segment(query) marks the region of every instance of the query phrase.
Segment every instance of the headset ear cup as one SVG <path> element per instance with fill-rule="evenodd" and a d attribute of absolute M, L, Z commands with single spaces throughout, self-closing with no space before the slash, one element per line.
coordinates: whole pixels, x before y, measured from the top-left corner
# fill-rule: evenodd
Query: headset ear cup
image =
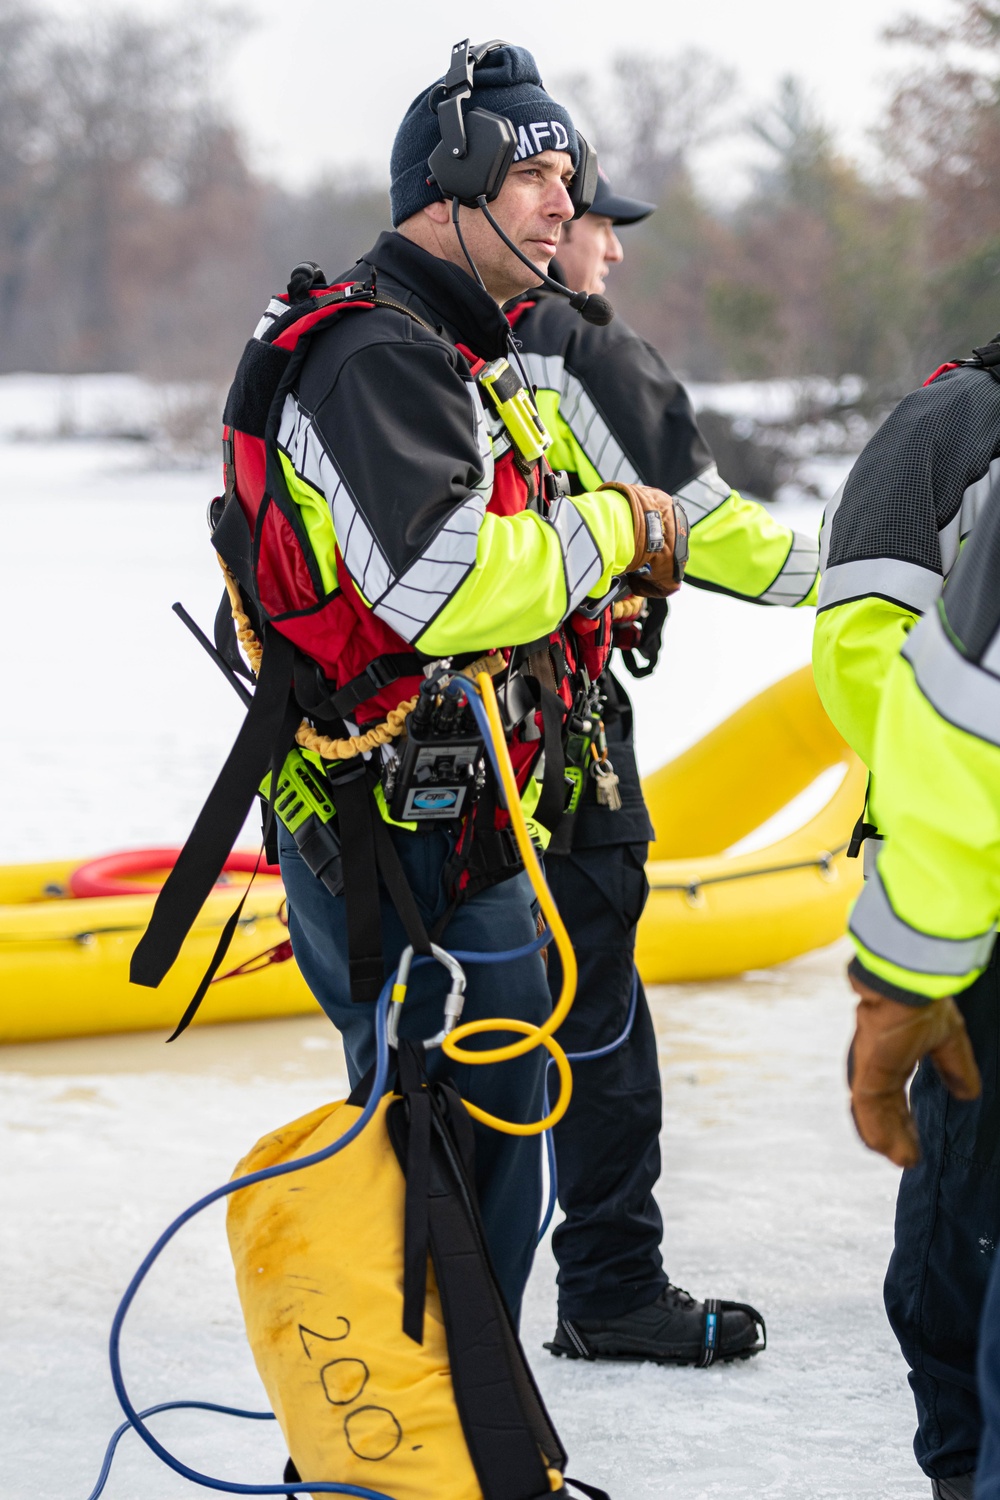
<path fill-rule="evenodd" d="M 579 162 L 570 189 L 570 198 L 574 208 L 574 219 L 579 219 L 590 210 L 596 195 L 598 176 L 598 163 L 597 154 L 584 137 L 577 131 L 577 137 L 579 152 Z"/>
<path fill-rule="evenodd" d="M 434 149 L 428 161 L 429 170 L 445 198 L 458 197 L 461 202 L 473 207 L 481 195 L 491 202 L 499 195 L 517 148 L 517 137 L 511 122 L 505 117 L 489 111 L 475 109 L 465 112 L 464 120 L 468 149 L 464 157 L 454 157 L 442 141 Z"/>

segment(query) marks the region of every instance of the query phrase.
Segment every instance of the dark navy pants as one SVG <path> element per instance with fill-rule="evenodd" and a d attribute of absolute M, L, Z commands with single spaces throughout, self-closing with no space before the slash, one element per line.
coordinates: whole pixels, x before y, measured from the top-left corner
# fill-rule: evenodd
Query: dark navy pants
<path fill-rule="evenodd" d="M 913 1446 L 918 1463 L 928 1475 L 945 1478 L 974 1471 L 983 1427 L 976 1378 L 978 1331 L 995 1248 L 1000 1234 L 1000 1091 L 998 1071 L 1000 1000 L 996 949 L 990 967 L 957 1001 L 964 1015 L 983 1080 L 982 1098 L 969 1104 L 953 1100 L 929 1060 L 920 1065 L 911 1089 L 911 1105 L 919 1126 L 923 1157 L 919 1166 L 903 1173 L 897 1202 L 894 1249 L 885 1281 L 886 1311 L 909 1367 L 919 1423 Z"/>
<path fill-rule="evenodd" d="M 295 957 L 309 987 L 342 1036 L 352 1087 L 375 1062 L 374 1004 L 355 1004 L 350 1000 L 345 902 L 332 896 L 304 864 L 290 835 L 282 828 L 279 843 L 282 875 L 289 903 L 289 929 Z M 539 1137 L 515 1137 L 476 1125 L 476 1173 L 479 1202 L 494 1269 L 515 1322 L 532 1262 L 540 1215 L 541 1161 Z M 433 1078 L 451 1078 L 462 1096 L 497 1116 L 523 1122 L 541 1117 L 543 1052 L 539 1049 L 511 1062 L 479 1067 L 452 1063 L 438 1051 L 428 1054 L 428 1073 Z M 497 951 L 528 945 L 536 935 L 531 888 L 524 874 L 490 889 L 457 908 L 442 941 L 450 949 Z M 509 965 L 469 965 L 464 1020 L 510 1016 L 540 1024 L 552 1010 L 542 959 L 536 954 Z M 449 836 L 439 831 L 421 835 L 394 830 L 390 832 L 425 922 L 429 928 L 446 909 L 441 870 L 453 847 Z M 435 965 L 414 969 L 402 1013 L 400 1035 L 422 1039 L 440 1030 L 448 981 L 443 969 Z M 408 939 L 385 891 L 381 893 L 383 948 L 387 973 L 394 969 Z M 512 1034 L 489 1033 L 466 1042 L 471 1048 L 499 1045 L 516 1039 Z"/>
<path fill-rule="evenodd" d="M 1000 1500 L 1000 1257 L 994 1256 L 980 1330 L 980 1342 L 978 1370 L 983 1419 L 983 1430 L 976 1481 L 976 1500 Z"/>
<path fill-rule="evenodd" d="M 553 1247 L 559 1266 L 559 1311 L 566 1318 L 616 1317 L 652 1302 L 667 1283 L 660 1254 L 662 1219 L 652 1191 L 660 1170 L 661 1093 L 656 1041 L 646 999 L 640 981 L 635 1019 L 628 1043 L 604 1059 L 575 1064 L 571 1107 L 554 1132 L 560 1204 L 566 1218 L 554 1232 Z M 618 1037 L 626 1022 L 631 993 L 635 928 L 649 892 L 643 868 L 648 847 L 643 843 L 574 850 L 570 855 L 546 858 L 546 876 L 573 943 L 579 967 L 578 993 L 570 1015 L 558 1033 L 559 1042 L 570 1052 L 595 1050 Z M 550 946 L 549 983 L 554 997 L 561 986 L 561 968 L 555 948 Z"/>

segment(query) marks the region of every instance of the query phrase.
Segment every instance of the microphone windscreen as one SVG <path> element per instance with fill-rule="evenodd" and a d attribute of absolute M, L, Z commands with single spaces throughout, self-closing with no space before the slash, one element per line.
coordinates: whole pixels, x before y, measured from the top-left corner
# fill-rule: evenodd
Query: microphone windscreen
<path fill-rule="evenodd" d="M 582 317 L 591 324 L 602 326 L 609 324 L 614 319 L 614 309 L 610 303 L 605 297 L 595 294 L 590 294 L 579 311 Z"/>

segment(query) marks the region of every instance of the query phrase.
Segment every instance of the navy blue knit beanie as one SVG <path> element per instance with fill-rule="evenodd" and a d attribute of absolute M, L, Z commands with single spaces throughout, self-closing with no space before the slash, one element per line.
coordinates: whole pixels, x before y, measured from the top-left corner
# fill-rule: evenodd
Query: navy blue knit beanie
<path fill-rule="evenodd" d="M 474 69 L 474 87 L 464 109 L 481 108 L 509 118 L 519 139 L 516 161 L 548 150 L 568 150 L 575 166 L 579 160 L 576 133 L 569 112 L 546 94 L 533 56 L 524 48 L 506 44 L 490 53 Z M 390 160 L 392 224 L 395 228 L 426 205 L 443 198 L 440 190 L 427 184 L 429 156 L 440 139 L 440 127 L 430 101 L 443 80 L 439 78 L 431 87 L 422 91 L 409 107 L 396 135 Z"/>

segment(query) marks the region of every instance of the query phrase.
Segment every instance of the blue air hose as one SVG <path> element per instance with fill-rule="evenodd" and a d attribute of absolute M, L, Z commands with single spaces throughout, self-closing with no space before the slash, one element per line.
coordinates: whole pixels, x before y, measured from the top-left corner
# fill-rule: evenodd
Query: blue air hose
<path fill-rule="evenodd" d="M 175 1472 L 201 1486 L 230 1494 L 249 1495 L 290 1495 L 335 1494 L 359 1497 L 363 1500 L 394 1500 L 383 1492 L 352 1485 L 324 1482 L 249 1485 L 224 1481 L 191 1468 L 173 1456 L 150 1431 L 128 1395 L 122 1374 L 120 1343 L 125 1317 L 142 1283 L 160 1254 L 183 1226 L 210 1205 L 244 1187 L 291 1173 L 329 1159 L 350 1144 L 370 1122 L 384 1093 L 389 1069 L 389 1051 L 386 1035 L 386 1020 L 393 976 L 383 988 L 376 1007 L 376 1070 L 368 1101 L 357 1120 L 339 1139 L 319 1152 L 233 1179 L 199 1199 L 177 1216 L 157 1240 L 133 1276 L 117 1308 L 112 1325 L 109 1348 L 112 1382 L 127 1422 L 162 1461 Z M 107 1480 L 112 1453 L 122 1431 L 113 1436 L 98 1483 L 88 1500 L 97 1500 Z M 253 1419 L 266 1419 L 263 1413 Z"/>

